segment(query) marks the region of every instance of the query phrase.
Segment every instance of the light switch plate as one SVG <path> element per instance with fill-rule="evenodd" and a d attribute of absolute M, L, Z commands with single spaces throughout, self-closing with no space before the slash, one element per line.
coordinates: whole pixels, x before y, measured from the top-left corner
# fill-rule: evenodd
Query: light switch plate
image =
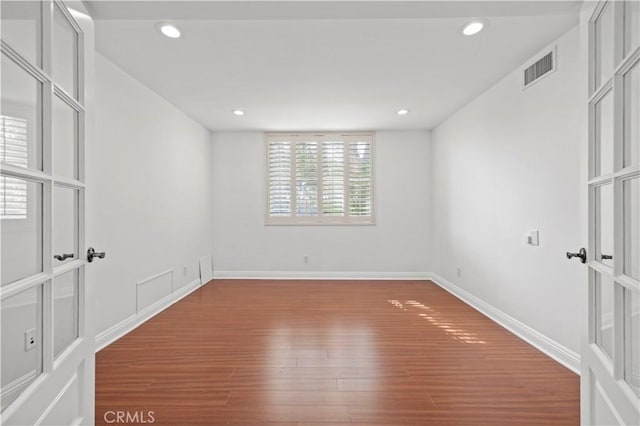
<path fill-rule="evenodd" d="M 534 246 L 539 246 L 539 231 L 537 230 L 531 230 L 526 234 L 527 240 L 527 244 Z"/>

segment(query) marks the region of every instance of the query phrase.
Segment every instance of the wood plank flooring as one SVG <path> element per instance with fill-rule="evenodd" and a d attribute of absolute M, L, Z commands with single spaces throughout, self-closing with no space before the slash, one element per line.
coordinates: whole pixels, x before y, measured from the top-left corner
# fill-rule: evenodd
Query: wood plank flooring
<path fill-rule="evenodd" d="M 107 424 L 118 410 L 140 416 L 152 411 L 155 424 L 170 425 L 206 424 L 259 425 L 331 425 L 344 424 L 383 425 L 579 425 L 579 377 L 429 281 L 284 281 L 214 280 L 97 354 L 96 365 L 96 424 Z"/>

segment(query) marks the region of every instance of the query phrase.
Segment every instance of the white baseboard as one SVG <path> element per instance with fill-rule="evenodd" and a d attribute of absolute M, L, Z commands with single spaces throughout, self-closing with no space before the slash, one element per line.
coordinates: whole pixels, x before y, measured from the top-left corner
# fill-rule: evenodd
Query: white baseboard
<path fill-rule="evenodd" d="M 200 279 L 196 279 L 190 283 L 178 289 L 174 292 L 161 299 L 137 313 L 131 316 L 100 333 L 96 337 L 96 353 L 102 349 L 136 328 L 146 321 L 180 300 L 200 287 Z"/>
<path fill-rule="evenodd" d="M 236 271 L 215 271 L 214 269 L 213 274 L 214 279 L 237 279 L 282 280 L 385 280 L 429 280 L 432 274 L 425 272 L 361 272 L 339 271 Z"/>
<path fill-rule="evenodd" d="M 439 286 L 472 307 L 491 319 L 503 327 L 577 374 L 580 375 L 580 355 L 505 313 L 452 283 L 437 274 L 431 274 L 431 280 Z"/>

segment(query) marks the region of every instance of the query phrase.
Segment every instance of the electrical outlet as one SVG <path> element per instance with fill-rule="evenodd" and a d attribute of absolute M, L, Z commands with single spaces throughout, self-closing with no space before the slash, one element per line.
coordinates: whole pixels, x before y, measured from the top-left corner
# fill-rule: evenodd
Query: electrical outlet
<path fill-rule="evenodd" d="M 306 264 L 310 263 L 309 262 L 309 256 L 307 255 L 306 254 L 303 258 L 303 262 Z"/>
<path fill-rule="evenodd" d="M 188 270 L 187 266 L 184 266 L 183 269 L 183 275 L 185 275 L 186 276 L 188 272 Z"/>
<path fill-rule="evenodd" d="M 456 272 L 458 277 L 461 277 L 462 275 L 462 268 L 459 266 L 457 266 Z"/>
<path fill-rule="evenodd" d="M 37 346 L 36 335 L 36 330 L 37 329 L 34 328 L 27 330 L 24 332 L 25 340 L 25 351 L 28 351 L 32 349 Z"/>

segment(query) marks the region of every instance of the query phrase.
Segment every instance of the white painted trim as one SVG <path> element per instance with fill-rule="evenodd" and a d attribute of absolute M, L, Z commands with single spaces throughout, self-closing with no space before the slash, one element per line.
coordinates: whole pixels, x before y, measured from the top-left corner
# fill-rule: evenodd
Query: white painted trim
<path fill-rule="evenodd" d="M 165 275 L 172 274 L 173 276 L 174 269 L 170 269 L 163 272 L 154 275 L 137 282 L 136 285 L 138 287 L 146 284 L 152 281 Z M 172 280 L 173 282 L 173 278 L 172 276 Z"/>
<path fill-rule="evenodd" d="M 54 399 L 48 406 L 42 414 L 35 423 L 36 426 L 41 425 L 53 410 L 66 393 L 74 383 L 78 386 L 78 376 L 77 371 L 66 384 Z"/>
<path fill-rule="evenodd" d="M 214 271 L 213 274 L 213 279 L 246 279 L 269 280 L 426 280 L 430 279 L 431 274 L 427 272 L 363 272 L 341 271 Z"/>
<path fill-rule="evenodd" d="M 607 407 L 615 418 L 619 425 L 624 425 L 626 424 L 620 415 L 617 409 L 616 404 L 613 403 L 611 399 L 607 393 L 603 388 L 600 382 L 596 380 L 595 387 L 596 389 L 605 403 Z"/>
<path fill-rule="evenodd" d="M 6 398 L 16 392 L 22 392 L 27 386 L 31 384 L 38 375 L 35 370 L 31 370 L 22 376 L 15 379 L 9 383 L 4 386 L 0 391 L 3 397 Z"/>
<path fill-rule="evenodd" d="M 151 318 L 196 290 L 201 287 L 199 278 L 180 288 L 146 308 L 96 335 L 96 353 L 107 346 L 141 325 Z"/>
<path fill-rule="evenodd" d="M 482 300 L 445 279 L 437 274 L 433 273 L 430 278 L 433 282 L 503 327 L 577 374 L 580 375 L 580 355 L 539 332 Z"/>
<path fill-rule="evenodd" d="M 169 269 L 137 282 L 136 285 L 136 312 L 140 313 L 159 302 L 159 301 L 141 309 L 139 308 L 140 298 L 140 287 L 141 287 L 157 279 L 166 275 L 171 275 L 171 291 L 170 296 L 174 291 L 174 269 Z"/>

